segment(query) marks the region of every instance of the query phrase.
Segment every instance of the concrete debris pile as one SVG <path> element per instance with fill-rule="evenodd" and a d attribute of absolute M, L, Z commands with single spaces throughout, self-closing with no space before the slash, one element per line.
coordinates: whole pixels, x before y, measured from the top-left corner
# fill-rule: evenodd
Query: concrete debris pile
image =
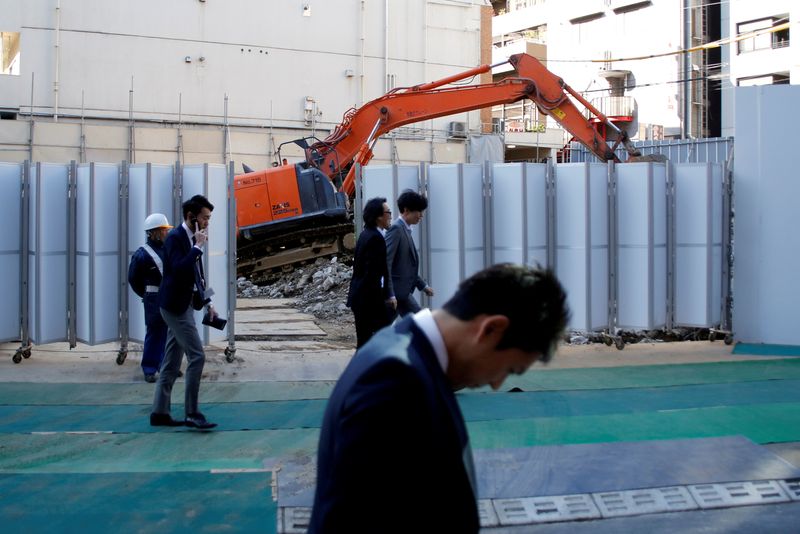
<path fill-rule="evenodd" d="M 344 330 L 354 332 L 354 322 L 352 313 L 345 305 L 351 277 L 353 257 L 347 254 L 339 256 L 319 258 L 313 263 L 295 267 L 291 270 L 272 277 L 269 285 L 257 286 L 242 276 L 237 282 L 239 298 L 289 298 L 294 300 L 298 309 L 328 323 Z M 628 331 L 617 332 L 615 339 L 621 339 L 625 344 L 642 343 L 656 343 L 673 341 L 702 340 L 709 339 L 709 329 L 685 328 L 668 329 L 632 332 Z M 613 344 L 610 338 L 599 332 L 569 332 L 564 337 L 564 343 L 576 345 L 599 343 Z"/>
<path fill-rule="evenodd" d="M 275 277 L 270 285 L 258 286 L 243 277 L 237 279 L 238 295 L 243 298 L 290 298 L 295 300 L 297 308 L 318 318 L 338 323 L 354 323 L 352 314 L 345 304 L 352 274 L 352 256 L 318 258 L 314 263 L 297 267 L 279 277 Z"/>

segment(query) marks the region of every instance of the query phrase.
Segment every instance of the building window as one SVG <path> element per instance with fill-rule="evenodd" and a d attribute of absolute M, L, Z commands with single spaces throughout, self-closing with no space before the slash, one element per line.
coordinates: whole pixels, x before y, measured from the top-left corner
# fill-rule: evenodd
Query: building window
<path fill-rule="evenodd" d="M 0 66 L 0 74 L 13 75 L 20 75 L 20 32 L 10 32 L 0 31 L 0 59 L 2 64 Z"/>
<path fill-rule="evenodd" d="M 788 73 L 775 73 L 773 74 L 763 75 L 745 78 L 741 78 L 737 80 L 737 85 L 743 87 L 747 86 L 770 85 L 790 84 L 790 79 Z"/>
<path fill-rule="evenodd" d="M 753 51 L 786 47 L 789 46 L 789 27 L 780 30 L 772 31 L 769 30 L 788 21 L 788 14 L 776 17 L 771 17 L 737 24 L 737 35 L 743 35 L 761 31 L 762 33 L 738 41 L 737 51 L 739 54 Z"/>

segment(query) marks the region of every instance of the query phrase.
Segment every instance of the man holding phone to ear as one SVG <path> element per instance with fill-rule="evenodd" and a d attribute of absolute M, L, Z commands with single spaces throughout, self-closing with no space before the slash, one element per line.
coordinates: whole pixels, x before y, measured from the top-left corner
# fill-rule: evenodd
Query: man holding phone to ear
<path fill-rule="evenodd" d="M 218 316 L 206 294 L 202 261 L 203 248 L 208 238 L 207 229 L 214 207 L 203 195 L 195 195 L 182 205 L 184 222 L 169 232 L 164 244 L 164 273 L 158 296 L 161 315 L 169 328 L 164 355 L 156 387 L 150 422 L 152 426 L 185 426 L 206 430 L 218 426 L 207 420 L 198 407 L 199 387 L 205 360 L 205 355 L 194 317 L 194 311 L 206 307 L 211 320 Z M 172 387 L 178 376 L 182 357 L 185 352 L 188 364 L 185 373 L 185 420 L 172 420 L 170 409 Z"/>

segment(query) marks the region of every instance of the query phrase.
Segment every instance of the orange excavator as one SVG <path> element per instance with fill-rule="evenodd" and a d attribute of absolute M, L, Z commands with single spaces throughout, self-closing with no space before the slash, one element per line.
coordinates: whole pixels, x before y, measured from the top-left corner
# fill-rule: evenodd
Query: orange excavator
<path fill-rule="evenodd" d="M 631 157 L 640 156 L 625 132 L 535 58 L 527 54 L 516 54 L 507 59 L 517 74 L 489 84 L 450 85 L 486 72 L 499 65 L 483 65 L 440 80 L 405 88 L 397 88 L 359 108 L 347 110 L 342 121 L 325 140 L 306 138 L 293 141 L 305 151 L 305 162 L 237 175 L 235 182 L 238 235 L 238 273 L 258 280 L 260 273 L 312 257 L 336 252 L 341 245 L 341 237 L 353 229 L 347 218 L 349 199 L 355 192 L 355 163 L 366 166 L 373 157 L 372 149 L 379 136 L 403 125 L 491 106 L 516 102 L 526 98 L 535 102 L 540 111 L 552 118 L 602 160 L 618 160 L 615 150 L 621 142 Z M 589 118 L 575 105 L 570 96 L 588 110 Z M 602 132 L 612 132 L 607 138 L 615 140 L 611 147 Z"/>

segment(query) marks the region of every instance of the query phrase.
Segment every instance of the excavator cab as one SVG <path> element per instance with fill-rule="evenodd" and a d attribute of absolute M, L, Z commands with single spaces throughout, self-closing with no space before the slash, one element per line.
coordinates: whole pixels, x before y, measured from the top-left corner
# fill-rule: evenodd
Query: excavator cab
<path fill-rule="evenodd" d="M 243 174 L 236 177 L 234 187 L 237 206 L 237 224 L 239 237 L 245 240 L 253 240 L 263 237 L 269 237 L 299 228 L 313 228 L 316 223 L 323 225 L 346 219 L 347 215 L 347 199 L 345 193 L 337 192 L 329 178 L 318 169 L 305 163 L 298 163 L 293 165 L 283 165 L 260 171 Z"/>

